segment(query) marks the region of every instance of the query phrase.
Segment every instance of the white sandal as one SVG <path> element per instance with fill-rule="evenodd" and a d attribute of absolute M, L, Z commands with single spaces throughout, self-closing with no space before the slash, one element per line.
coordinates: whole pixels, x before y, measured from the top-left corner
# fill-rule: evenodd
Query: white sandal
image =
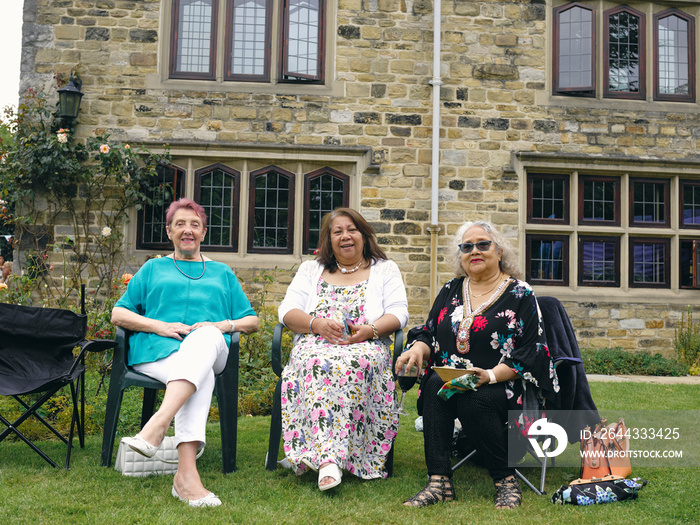
<path fill-rule="evenodd" d="M 328 490 L 337 486 L 341 483 L 342 479 L 342 472 L 340 468 L 334 463 L 329 463 L 329 464 L 319 469 L 319 473 L 318 482 L 319 490 L 324 491 Z M 321 481 L 327 477 L 333 478 L 334 481 L 330 483 L 325 485 L 321 485 Z"/>

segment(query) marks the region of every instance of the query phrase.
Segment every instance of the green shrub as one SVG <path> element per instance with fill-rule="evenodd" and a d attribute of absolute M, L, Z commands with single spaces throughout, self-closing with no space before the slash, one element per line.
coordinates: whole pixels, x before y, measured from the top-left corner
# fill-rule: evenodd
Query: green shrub
<path fill-rule="evenodd" d="M 590 374 L 604 374 L 608 375 L 619 374 L 665 376 L 682 376 L 688 374 L 688 366 L 673 359 L 667 358 L 658 353 L 626 351 L 619 347 L 614 348 L 594 349 L 583 349 L 581 353 L 585 371 Z"/>
<path fill-rule="evenodd" d="M 692 375 L 700 375 L 700 322 L 696 323 L 693 322 L 693 313 L 692 308 L 689 304 L 687 319 L 683 316 L 679 325 L 676 329 L 674 340 L 674 347 L 679 361 L 690 367 Z"/>
<path fill-rule="evenodd" d="M 278 379 L 272 370 L 271 363 L 271 347 L 274 329 L 278 322 L 277 307 L 266 304 L 270 285 L 274 284 L 277 275 L 280 271 L 276 266 L 274 270 L 264 270 L 254 277 L 253 281 L 257 287 L 255 299 L 251 297 L 259 319 L 259 326 L 258 331 L 252 334 L 241 336 L 240 345 L 239 402 L 239 415 L 270 415 L 274 390 Z M 287 361 L 291 350 L 293 336 L 289 331 L 285 331 L 282 340 L 282 357 L 283 363 Z"/>

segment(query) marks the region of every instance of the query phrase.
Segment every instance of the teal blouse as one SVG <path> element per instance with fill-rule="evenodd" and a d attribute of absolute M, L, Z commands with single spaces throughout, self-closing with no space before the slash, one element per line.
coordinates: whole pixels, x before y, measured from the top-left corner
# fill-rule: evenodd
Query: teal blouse
<path fill-rule="evenodd" d="M 166 322 L 178 322 L 189 325 L 205 321 L 216 322 L 228 319 L 236 319 L 255 314 L 234 273 L 226 264 L 206 260 L 206 269 L 201 279 L 194 280 L 186 277 L 178 270 L 172 258 L 164 257 L 148 260 L 129 281 L 126 292 L 115 304 L 145 317 Z M 171 354 L 179 349 L 180 341 L 153 333 L 136 332 L 131 336 L 128 360 L 130 365 L 155 361 Z M 178 261 L 177 264 L 183 272 L 194 277 L 202 274 L 202 261 Z M 230 334 L 224 334 L 227 344 L 230 344 Z"/>

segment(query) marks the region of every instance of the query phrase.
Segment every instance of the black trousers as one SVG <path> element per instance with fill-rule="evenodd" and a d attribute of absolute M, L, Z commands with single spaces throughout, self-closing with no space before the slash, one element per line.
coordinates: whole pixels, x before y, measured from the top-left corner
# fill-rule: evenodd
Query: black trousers
<path fill-rule="evenodd" d="M 432 372 L 422 386 L 425 459 L 429 475 L 452 476 L 451 463 L 453 440 L 454 418 L 460 418 L 465 443 L 471 448 L 475 448 L 480 461 L 488 470 L 494 481 L 514 474 L 516 468 L 508 466 L 508 439 L 507 430 L 508 408 L 503 384 L 487 385 L 480 386 L 477 390 L 454 394 L 449 400 L 444 400 L 436 395 L 444 383 L 436 373 Z"/>

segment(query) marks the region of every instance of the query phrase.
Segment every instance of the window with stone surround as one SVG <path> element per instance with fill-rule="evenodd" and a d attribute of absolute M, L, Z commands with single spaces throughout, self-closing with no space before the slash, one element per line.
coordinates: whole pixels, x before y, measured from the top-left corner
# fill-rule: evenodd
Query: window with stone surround
<path fill-rule="evenodd" d="M 173 188 L 171 199 L 164 203 L 145 206 L 138 214 L 136 248 L 143 250 L 168 250 L 172 248 L 165 230 L 165 212 L 170 202 L 181 197 L 189 197 L 202 205 L 207 213 L 207 234 L 202 244 L 203 251 L 235 254 L 311 254 L 317 247 L 321 221 L 325 214 L 340 206 L 350 206 L 352 163 L 338 161 L 318 168 L 318 162 L 280 161 L 275 164 L 262 165 L 258 158 L 228 160 L 223 158 L 212 162 L 210 155 L 197 158 L 184 158 L 174 155 L 172 165 L 158 168 L 162 183 Z"/>
<path fill-rule="evenodd" d="M 695 18 L 700 15 L 700 6 L 690 3 L 679 8 L 669 8 L 665 5 L 651 2 L 634 4 L 634 9 L 623 2 L 596 0 L 577 2 L 555 1 L 552 16 L 552 91 L 554 95 L 594 97 L 649 100 L 685 102 L 695 102 L 695 55 L 696 39 L 694 27 Z M 651 36 L 647 38 L 647 20 L 651 20 Z"/>
<path fill-rule="evenodd" d="M 163 0 L 171 2 L 170 45 L 169 49 L 170 79 L 217 80 L 237 82 L 260 82 L 293 83 L 323 84 L 324 78 L 327 15 L 325 0 Z"/>
<path fill-rule="evenodd" d="M 654 166 L 629 161 L 630 166 L 623 168 L 611 160 L 609 168 L 599 161 L 590 167 L 582 159 L 555 160 L 556 170 L 545 156 L 532 154 L 533 159 L 524 163 L 524 195 L 528 201 L 527 209 L 521 211 L 524 224 L 523 253 L 527 280 L 534 285 L 568 287 L 574 291 L 598 287 L 615 288 L 628 293 L 635 289 L 654 288 L 673 290 L 700 289 L 700 168 L 691 167 L 686 163 L 679 164 L 677 171 L 661 162 Z M 549 207 L 542 213 L 532 212 L 545 207 L 534 203 L 534 199 L 543 199 Z M 553 181 L 566 190 L 563 194 L 550 188 Z M 564 209 L 570 209 L 571 219 L 562 220 Z"/>
<path fill-rule="evenodd" d="M 137 248 L 155 250 L 169 249 L 171 244 L 166 232 L 165 215 L 169 203 L 184 196 L 183 192 L 185 175 L 185 170 L 175 166 L 158 166 L 157 171 L 160 184 L 169 186 L 171 201 L 163 203 L 157 202 L 144 205 L 137 214 Z"/>

